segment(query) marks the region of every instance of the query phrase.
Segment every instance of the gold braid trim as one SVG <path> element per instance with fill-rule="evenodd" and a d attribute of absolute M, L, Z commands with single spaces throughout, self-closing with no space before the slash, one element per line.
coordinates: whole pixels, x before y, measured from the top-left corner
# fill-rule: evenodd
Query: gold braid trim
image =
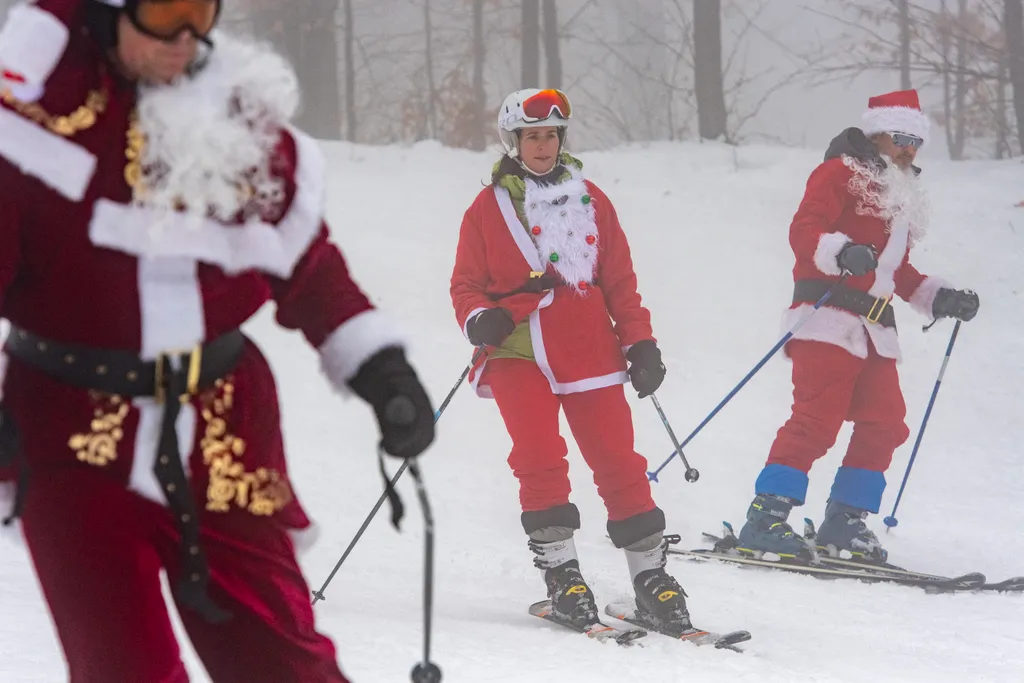
<path fill-rule="evenodd" d="M 109 96 L 105 91 L 93 90 L 89 92 L 85 103 L 69 115 L 53 116 L 37 103 L 25 103 L 17 100 L 9 90 L 5 90 L 2 94 L 3 102 L 25 117 L 44 127 L 60 136 L 69 138 L 80 132 L 90 129 L 96 124 L 99 116 L 106 111 Z"/>

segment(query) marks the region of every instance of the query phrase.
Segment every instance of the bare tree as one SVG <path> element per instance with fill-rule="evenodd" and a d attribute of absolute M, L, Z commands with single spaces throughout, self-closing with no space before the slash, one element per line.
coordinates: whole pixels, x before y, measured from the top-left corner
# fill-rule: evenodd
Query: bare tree
<path fill-rule="evenodd" d="M 1013 89 L 1013 98 L 1019 141 L 1019 150 L 1024 154 L 1024 10 L 1022 0 L 1004 0 L 1004 18 L 1003 23 L 1006 36 L 1009 78 Z"/>
<path fill-rule="evenodd" d="M 727 113 L 725 105 L 722 63 L 721 20 L 721 0 L 693 0 L 693 28 L 695 90 L 697 103 L 699 136 L 703 139 L 727 139 Z"/>
<path fill-rule="evenodd" d="M 353 0 L 344 0 L 344 43 L 345 65 L 345 112 L 347 136 L 347 141 L 356 142 L 357 138 L 356 90 L 356 67 L 354 55 L 355 39 L 355 34 L 353 14 Z"/>
<path fill-rule="evenodd" d="M 539 86 L 540 76 L 540 0 L 522 0 L 521 67 L 522 65 L 521 88 L 535 88 Z"/>
<path fill-rule="evenodd" d="M 559 27 L 555 0 L 543 0 L 543 29 L 544 49 L 547 71 L 547 80 L 546 87 L 553 88 L 562 88 L 562 65 L 559 40 Z"/>
<path fill-rule="evenodd" d="M 485 49 L 483 16 L 484 0 L 473 0 L 473 30 L 473 103 L 476 121 L 468 138 L 468 145 L 472 150 L 485 150 L 486 143 L 483 123 L 486 109 L 486 94 L 484 80 L 484 72 L 486 57 Z"/>
<path fill-rule="evenodd" d="M 426 135 L 432 138 L 437 138 L 437 91 L 434 79 L 432 25 L 430 7 L 430 0 L 424 0 L 423 9 L 424 13 L 425 51 L 425 65 L 428 90 L 427 116 L 426 118 L 427 128 Z"/>
<path fill-rule="evenodd" d="M 910 23 L 909 0 L 898 0 L 900 35 L 900 86 L 902 90 L 907 90 L 911 89 L 910 55 L 910 48 L 911 36 Z"/>

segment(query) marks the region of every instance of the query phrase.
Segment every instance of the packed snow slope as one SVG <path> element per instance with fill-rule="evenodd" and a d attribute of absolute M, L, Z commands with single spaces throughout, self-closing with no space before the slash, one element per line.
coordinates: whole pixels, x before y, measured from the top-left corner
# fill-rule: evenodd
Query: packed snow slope
<path fill-rule="evenodd" d="M 440 420 L 438 440 L 421 462 L 436 516 L 437 550 L 433 659 L 443 668 L 445 683 L 692 682 L 1009 681 L 1024 671 L 1024 597 L 993 594 L 930 595 L 916 588 L 832 581 L 673 560 L 670 567 L 686 588 L 694 623 L 709 630 L 749 629 L 754 635 L 744 654 L 702 649 L 650 635 L 643 650 L 598 644 L 530 617 L 526 610 L 544 591 L 520 525 L 516 483 L 505 462 L 510 444 L 494 402 L 477 398 L 464 384 Z M 630 240 L 639 281 L 669 371 L 659 397 L 681 438 L 690 432 L 781 336 L 780 316 L 792 292 L 788 226 L 821 151 L 689 144 L 657 144 L 582 155 L 586 173 L 611 197 Z M 1024 217 L 1020 162 L 923 162 L 935 209 L 931 232 L 911 257 L 918 268 L 980 292 L 979 317 L 963 326 L 898 514 L 900 527 L 884 535 L 880 515 L 870 519 L 897 563 L 938 573 L 984 572 L 993 580 L 1024 573 L 1024 465 L 1020 392 L 1024 382 Z M 447 289 L 462 215 L 487 178 L 495 155 L 448 150 L 426 142 L 408 149 L 326 145 L 331 160 L 328 214 L 356 276 L 379 306 L 396 314 L 412 335 L 412 358 L 439 405 L 472 353 L 454 319 Z M 299 336 L 276 328 L 270 306 L 249 327 L 279 374 L 291 467 L 298 493 L 321 529 L 320 541 L 302 559 L 311 587 L 320 587 L 382 490 L 375 457 L 376 426 L 367 406 L 334 395 L 319 373 L 316 355 Z M 412 483 L 408 476 L 399 484 L 408 510 L 401 534 L 391 528 L 385 506 L 316 606 L 320 628 L 337 640 L 342 666 L 356 683 L 406 682 L 422 651 L 423 528 Z M 671 463 L 654 494 L 686 546 L 701 546 L 701 531 L 717 532 L 724 518 L 739 528 L 773 435 L 788 415 L 791 388 L 788 362 L 776 356 L 690 445 L 686 454 L 702 475 L 696 484 L 684 482 L 682 465 Z M 24 550 L 6 543 L 0 556 L 0 681 L 55 681 L 66 678 L 64 663 Z M 912 436 L 894 458 L 882 513 L 891 509 L 954 324 L 947 320 L 922 334 L 924 320 L 897 302 L 905 361 L 901 368 Z M 585 522 L 576 539 L 584 571 L 602 602 L 631 594 L 625 559 L 605 538 L 605 515 L 588 470 L 570 438 L 571 481 Z M 818 521 L 850 431 L 848 425 L 831 453 L 814 466 L 807 504 L 792 515 L 798 529 L 805 515 Z M 673 449 L 652 405 L 633 396 L 638 449 L 655 468 Z M 186 642 L 182 643 L 196 682 L 208 680 Z"/>

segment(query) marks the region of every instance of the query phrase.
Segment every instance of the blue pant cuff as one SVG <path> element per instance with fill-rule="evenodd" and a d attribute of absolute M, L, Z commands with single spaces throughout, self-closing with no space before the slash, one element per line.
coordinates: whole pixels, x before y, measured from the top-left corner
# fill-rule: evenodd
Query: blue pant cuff
<path fill-rule="evenodd" d="M 808 485 L 808 476 L 805 472 L 786 465 L 774 464 L 768 464 L 763 469 L 755 482 L 755 496 L 764 494 L 782 496 L 792 499 L 797 506 L 802 505 L 805 501 Z"/>
<path fill-rule="evenodd" d="M 859 509 L 878 514 L 886 482 L 883 472 L 842 466 L 838 470 L 831 491 L 831 499 Z"/>

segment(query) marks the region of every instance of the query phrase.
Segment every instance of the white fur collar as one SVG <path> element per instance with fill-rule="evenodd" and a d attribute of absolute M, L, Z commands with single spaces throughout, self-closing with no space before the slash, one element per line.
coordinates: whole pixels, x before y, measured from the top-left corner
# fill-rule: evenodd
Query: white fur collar
<path fill-rule="evenodd" d="M 541 185 L 527 176 L 524 204 L 530 230 L 543 266 L 551 264 L 568 286 L 583 294 L 594 281 L 598 258 L 598 230 L 593 200 L 581 175 L 570 169 L 571 178 L 558 184 Z"/>
<path fill-rule="evenodd" d="M 218 31 L 212 35 L 215 47 L 205 68 L 192 78 L 184 78 L 169 86 L 140 87 L 138 114 L 140 129 L 145 138 L 143 161 L 143 193 L 136 192 L 136 201 L 150 208 L 189 211 L 229 222 L 242 211 L 246 218 L 264 214 L 281 203 L 281 186 L 272 179 L 270 163 L 281 130 L 298 108 L 299 94 L 297 78 L 286 60 L 267 48 Z"/>

